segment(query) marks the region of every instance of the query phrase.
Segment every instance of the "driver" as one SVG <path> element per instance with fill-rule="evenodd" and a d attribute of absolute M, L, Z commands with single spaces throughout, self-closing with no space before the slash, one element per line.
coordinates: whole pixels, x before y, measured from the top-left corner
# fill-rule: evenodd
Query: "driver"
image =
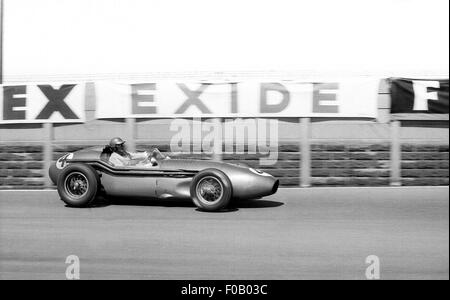
<path fill-rule="evenodd" d="M 112 153 L 109 158 L 109 162 L 116 166 L 128 166 L 142 163 L 150 157 L 147 151 L 141 152 L 131 153 L 126 151 L 125 146 L 125 141 L 118 137 L 114 137 L 116 138 L 111 139 L 109 143 L 110 149 L 111 147 Z"/>

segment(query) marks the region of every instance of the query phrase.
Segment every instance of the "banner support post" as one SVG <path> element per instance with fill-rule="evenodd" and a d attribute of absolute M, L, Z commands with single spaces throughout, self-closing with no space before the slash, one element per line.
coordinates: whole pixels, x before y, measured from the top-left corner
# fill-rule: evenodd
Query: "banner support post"
<path fill-rule="evenodd" d="M 214 142 L 213 156 L 213 160 L 220 161 L 224 160 L 223 159 L 222 153 L 223 151 L 223 139 L 224 141 L 223 134 L 224 136 L 223 127 L 223 118 L 214 118 L 212 121 L 215 126 L 220 127 L 220 143 L 218 143 Z"/>
<path fill-rule="evenodd" d="M 126 125 L 127 143 L 128 151 L 133 152 L 137 151 L 136 150 L 136 136 L 135 132 L 136 126 L 136 119 L 134 118 L 126 118 Z"/>
<path fill-rule="evenodd" d="M 301 133 L 300 142 L 300 187 L 311 187 L 311 166 L 310 143 L 310 118 L 300 118 L 300 135 Z"/>
<path fill-rule="evenodd" d="M 53 160 L 53 150 L 54 132 L 54 128 L 52 123 L 44 123 L 42 128 L 43 130 L 43 135 L 45 136 L 43 154 L 44 167 L 44 171 L 49 169 Z M 44 185 L 45 188 L 50 188 L 52 187 L 52 183 L 49 177 L 50 176 L 44 176 L 45 180 Z"/>
<path fill-rule="evenodd" d="M 390 126 L 391 135 L 390 168 L 391 166 L 390 185 L 392 186 L 401 186 L 401 154 L 400 131 L 400 125 L 401 125 L 399 120 L 392 120 Z"/>

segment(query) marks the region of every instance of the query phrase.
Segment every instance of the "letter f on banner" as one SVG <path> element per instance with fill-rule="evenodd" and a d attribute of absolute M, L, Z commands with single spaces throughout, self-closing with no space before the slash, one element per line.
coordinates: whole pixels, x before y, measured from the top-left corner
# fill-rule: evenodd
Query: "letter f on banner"
<path fill-rule="evenodd" d="M 414 103 L 413 110 L 422 111 L 428 111 L 428 100 L 433 100 L 438 101 L 438 95 L 437 91 L 429 92 L 427 88 L 432 88 L 439 89 L 440 86 L 439 81 L 412 81 L 414 93 Z"/>

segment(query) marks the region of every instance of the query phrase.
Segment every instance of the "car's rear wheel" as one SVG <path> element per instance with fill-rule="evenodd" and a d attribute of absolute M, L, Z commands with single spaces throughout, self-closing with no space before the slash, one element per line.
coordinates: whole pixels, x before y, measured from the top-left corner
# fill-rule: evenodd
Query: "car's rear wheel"
<path fill-rule="evenodd" d="M 81 164 L 71 164 L 66 167 L 60 175 L 58 180 L 57 187 L 58 192 L 62 200 L 68 205 L 74 207 L 85 207 L 90 205 L 95 199 L 99 185 L 99 177 L 95 169 L 89 165 Z"/>
<path fill-rule="evenodd" d="M 190 191 L 191 196 L 194 203 L 199 209 L 206 211 L 218 211 L 228 206 L 232 195 L 232 186 L 230 180 L 222 171 L 215 169 L 207 169 L 197 174 L 193 179 L 191 184 Z"/>

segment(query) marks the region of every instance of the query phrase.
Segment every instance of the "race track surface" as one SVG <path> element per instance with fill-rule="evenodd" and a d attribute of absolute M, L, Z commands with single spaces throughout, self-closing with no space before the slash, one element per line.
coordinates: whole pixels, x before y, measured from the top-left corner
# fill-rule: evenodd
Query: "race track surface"
<path fill-rule="evenodd" d="M 0 191 L 0 279 L 65 279 L 67 255 L 78 255 L 81 263 L 81 279 L 340 279 L 365 279 L 366 257 L 373 254 L 379 256 L 381 279 L 449 279 L 449 187 L 387 188 L 335 188 L 281 189 L 277 194 L 264 199 L 240 204 L 226 212 L 208 213 L 199 211 L 189 203 L 122 200 L 111 203 L 105 202 L 94 208 L 80 209 L 65 207 L 55 191 Z"/>

